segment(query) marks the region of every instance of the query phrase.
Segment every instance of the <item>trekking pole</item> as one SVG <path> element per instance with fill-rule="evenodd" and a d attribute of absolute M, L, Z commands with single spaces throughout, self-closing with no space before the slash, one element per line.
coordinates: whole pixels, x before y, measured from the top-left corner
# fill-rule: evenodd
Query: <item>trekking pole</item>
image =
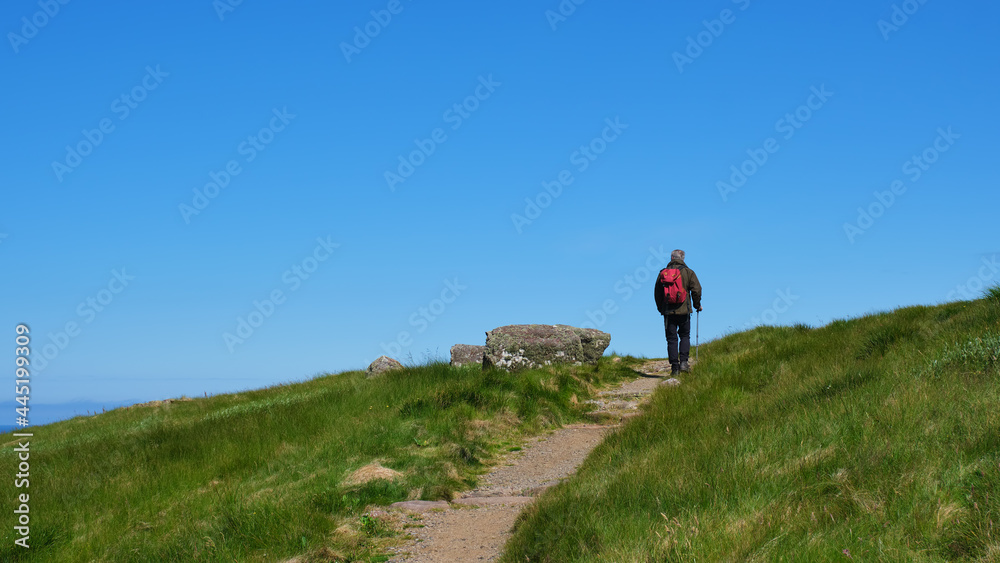
<path fill-rule="evenodd" d="M 696 362 L 698 359 L 699 342 L 700 322 L 700 311 L 696 311 Z"/>

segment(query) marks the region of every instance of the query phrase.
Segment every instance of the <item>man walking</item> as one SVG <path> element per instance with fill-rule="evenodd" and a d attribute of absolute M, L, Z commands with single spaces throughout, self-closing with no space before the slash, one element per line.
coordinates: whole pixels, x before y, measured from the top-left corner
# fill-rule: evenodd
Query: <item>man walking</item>
<path fill-rule="evenodd" d="M 671 375 L 690 371 L 689 363 L 691 316 L 692 310 L 702 311 L 701 302 L 702 288 L 696 274 L 685 263 L 685 251 L 677 249 L 671 252 L 671 260 L 665 268 L 661 270 L 654 288 L 654 296 L 658 310 L 664 317 L 664 321 L 669 360 L 671 365 Z"/>

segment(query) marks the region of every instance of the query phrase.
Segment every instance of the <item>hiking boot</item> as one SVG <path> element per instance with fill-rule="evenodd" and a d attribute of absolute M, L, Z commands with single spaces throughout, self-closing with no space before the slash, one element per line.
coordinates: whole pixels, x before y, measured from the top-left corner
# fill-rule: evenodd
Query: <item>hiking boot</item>
<path fill-rule="evenodd" d="M 680 372 L 681 370 L 679 365 L 672 365 L 671 370 L 671 376 L 677 376 Z"/>
<path fill-rule="evenodd" d="M 690 373 L 691 369 L 688 361 L 682 361 L 679 366 L 679 370 L 682 372 L 686 373 Z"/>

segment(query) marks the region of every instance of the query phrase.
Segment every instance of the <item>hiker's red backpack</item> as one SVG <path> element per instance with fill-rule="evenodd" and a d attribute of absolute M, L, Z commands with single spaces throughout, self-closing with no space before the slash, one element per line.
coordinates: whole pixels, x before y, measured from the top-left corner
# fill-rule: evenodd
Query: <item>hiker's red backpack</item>
<path fill-rule="evenodd" d="M 674 305 L 679 305 L 687 302 L 688 294 L 683 285 L 680 269 L 669 268 L 661 270 L 659 280 L 663 287 L 667 304 Z"/>

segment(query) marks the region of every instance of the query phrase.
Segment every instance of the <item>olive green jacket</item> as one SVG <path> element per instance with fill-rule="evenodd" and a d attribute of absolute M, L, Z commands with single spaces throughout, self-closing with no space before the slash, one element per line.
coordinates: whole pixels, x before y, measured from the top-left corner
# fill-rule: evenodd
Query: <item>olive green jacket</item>
<path fill-rule="evenodd" d="M 654 289 L 654 296 L 657 308 L 661 315 L 674 314 L 689 314 L 701 308 L 702 287 L 694 271 L 687 267 L 682 260 L 672 260 L 665 269 L 675 268 L 681 270 L 681 278 L 683 286 L 688 293 L 688 298 L 685 303 L 674 305 L 666 304 L 666 298 L 659 274 Z"/>

